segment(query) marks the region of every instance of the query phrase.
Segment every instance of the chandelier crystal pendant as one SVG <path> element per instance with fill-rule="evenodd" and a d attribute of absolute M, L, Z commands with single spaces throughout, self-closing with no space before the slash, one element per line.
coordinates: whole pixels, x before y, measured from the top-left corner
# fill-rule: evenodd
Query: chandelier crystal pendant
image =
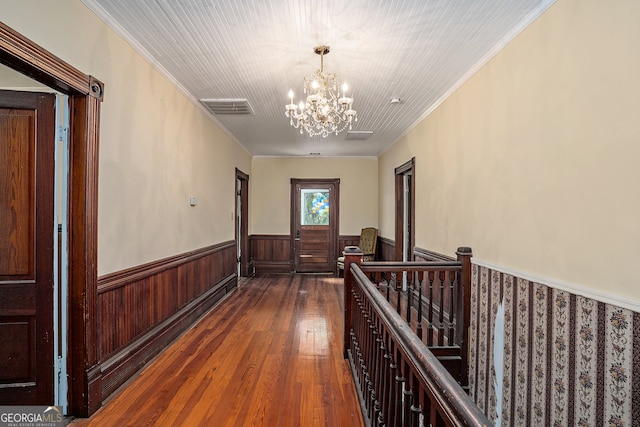
<path fill-rule="evenodd" d="M 321 136 L 325 138 L 330 134 L 338 134 L 347 128 L 351 130 L 353 122 L 357 122 L 357 113 L 352 107 L 353 99 L 346 95 L 348 88 L 346 82 L 341 87 L 342 92 L 338 92 L 339 82 L 335 73 L 325 73 L 323 67 L 323 57 L 330 52 L 329 46 L 316 46 L 313 51 L 320 56 L 321 66 L 313 75 L 304 78 L 304 92 L 307 101 L 301 101 L 298 106 L 293 102 L 294 95 L 293 91 L 289 90 L 290 103 L 285 106 L 285 114 L 290 120 L 290 125 L 299 130 L 301 134 L 307 133 L 308 137 Z"/>

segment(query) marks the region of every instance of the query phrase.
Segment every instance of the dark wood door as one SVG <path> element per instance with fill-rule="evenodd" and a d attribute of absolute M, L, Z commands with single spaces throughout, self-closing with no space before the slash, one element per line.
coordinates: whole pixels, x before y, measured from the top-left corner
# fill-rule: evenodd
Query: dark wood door
<path fill-rule="evenodd" d="M 338 201 L 339 179 L 319 179 L 315 180 L 303 179 L 292 179 L 292 198 L 291 209 L 294 265 L 296 272 L 335 272 L 337 256 L 336 252 L 338 232 Z"/>
<path fill-rule="evenodd" d="M 237 249 L 237 273 L 238 277 L 245 277 L 249 276 L 249 263 L 248 261 L 250 257 L 248 231 L 248 190 L 249 176 L 236 168 L 236 229 L 235 233 Z"/>
<path fill-rule="evenodd" d="M 54 161 L 55 127 L 54 112 L 55 96 L 51 94 L 5 91 L 0 91 L 0 380 L 0 405 L 14 404 L 51 405 L 54 399 L 53 390 L 53 279 L 54 211 L 53 206 L 54 184 Z"/>
<path fill-rule="evenodd" d="M 395 225 L 395 261 L 410 261 L 414 259 L 413 250 L 414 250 L 415 210 L 415 158 L 414 158 L 395 169 L 395 198 L 396 202 Z"/>

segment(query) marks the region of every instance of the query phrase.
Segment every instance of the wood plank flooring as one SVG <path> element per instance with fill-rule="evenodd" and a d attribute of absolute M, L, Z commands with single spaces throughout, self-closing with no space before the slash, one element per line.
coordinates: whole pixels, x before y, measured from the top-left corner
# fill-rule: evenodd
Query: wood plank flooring
<path fill-rule="evenodd" d="M 237 291 L 205 316 L 153 362 L 91 418 L 73 421 L 74 426 L 358 426 L 364 425 L 348 363 L 342 358 L 343 304 L 343 280 L 331 277 L 316 275 L 279 275 L 241 280 Z"/>

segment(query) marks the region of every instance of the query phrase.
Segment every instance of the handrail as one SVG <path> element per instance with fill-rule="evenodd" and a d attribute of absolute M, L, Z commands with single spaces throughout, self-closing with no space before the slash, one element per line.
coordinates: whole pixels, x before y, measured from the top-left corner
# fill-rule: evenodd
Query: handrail
<path fill-rule="evenodd" d="M 413 262 L 383 261 L 372 261 L 364 262 L 360 265 L 362 272 L 385 272 L 408 271 L 423 271 L 427 268 L 433 271 L 439 271 L 462 270 L 462 263 L 458 261 L 433 261 Z"/>
<path fill-rule="evenodd" d="M 492 424 L 462 388 L 448 373 L 439 361 L 419 338 L 413 332 L 400 315 L 396 313 L 380 293 L 375 290 L 364 272 L 366 267 L 361 269 L 357 264 L 353 263 L 349 268 L 355 283 L 368 299 L 383 325 L 390 339 L 396 344 L 396 348 L 410 365 L 410 369 L 418 378 L 419 383 L 423 385 L 431 403 L 431 410 L 436 410 L 446 425 L 457 426 L 488 426 Z M 404 269 L 412 266 L 403 265 Z M 374 263 L 367 263 L 368 267 Z"/>

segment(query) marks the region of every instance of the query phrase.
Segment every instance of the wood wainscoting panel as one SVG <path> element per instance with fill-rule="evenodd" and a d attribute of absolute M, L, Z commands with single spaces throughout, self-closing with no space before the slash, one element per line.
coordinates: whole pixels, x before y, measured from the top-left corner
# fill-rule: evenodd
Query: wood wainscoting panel
<path fill-rule="evenodd" d="M 395 261 L 395 242 L 394 240 L 378 236 L 377 254 L 378 260 L 385 261 Z"/>
<path fill-rule="evenodd" d="M 291 258 L 291 237 L 289 234 L 283 235 L 259 234 L 250 235 L 250 262 L 255 270 L 255 274 L 276 273 L 290 273 L 293 269 L 293 261 Z"/>
<path fill-rule="evenodd" d="M 102 401 L 106 398 L 184 331 L 204 313 L 227 294 L 237 288 L 237 278 L 235 274 L 235 241 L 230 241 L 106 275 L 98 279 L 97 303 L 98 331 L 98 358 L 102 372 Z"/>
<path fill-rule="evenodd" d="M 290 273 L 293 269 L 293 262 L 291 255 L 290 235 L 278 235 L 254 234 L 249 237 L 250 245 L 250 261 L 257 275 L 268 273 Z M 360 235 L 340 235 L 338 239 L 338 256 L 341 256 L 345 246 L 358 246 Z M 391 246 L 391 252 L 395 248 Z"/>

